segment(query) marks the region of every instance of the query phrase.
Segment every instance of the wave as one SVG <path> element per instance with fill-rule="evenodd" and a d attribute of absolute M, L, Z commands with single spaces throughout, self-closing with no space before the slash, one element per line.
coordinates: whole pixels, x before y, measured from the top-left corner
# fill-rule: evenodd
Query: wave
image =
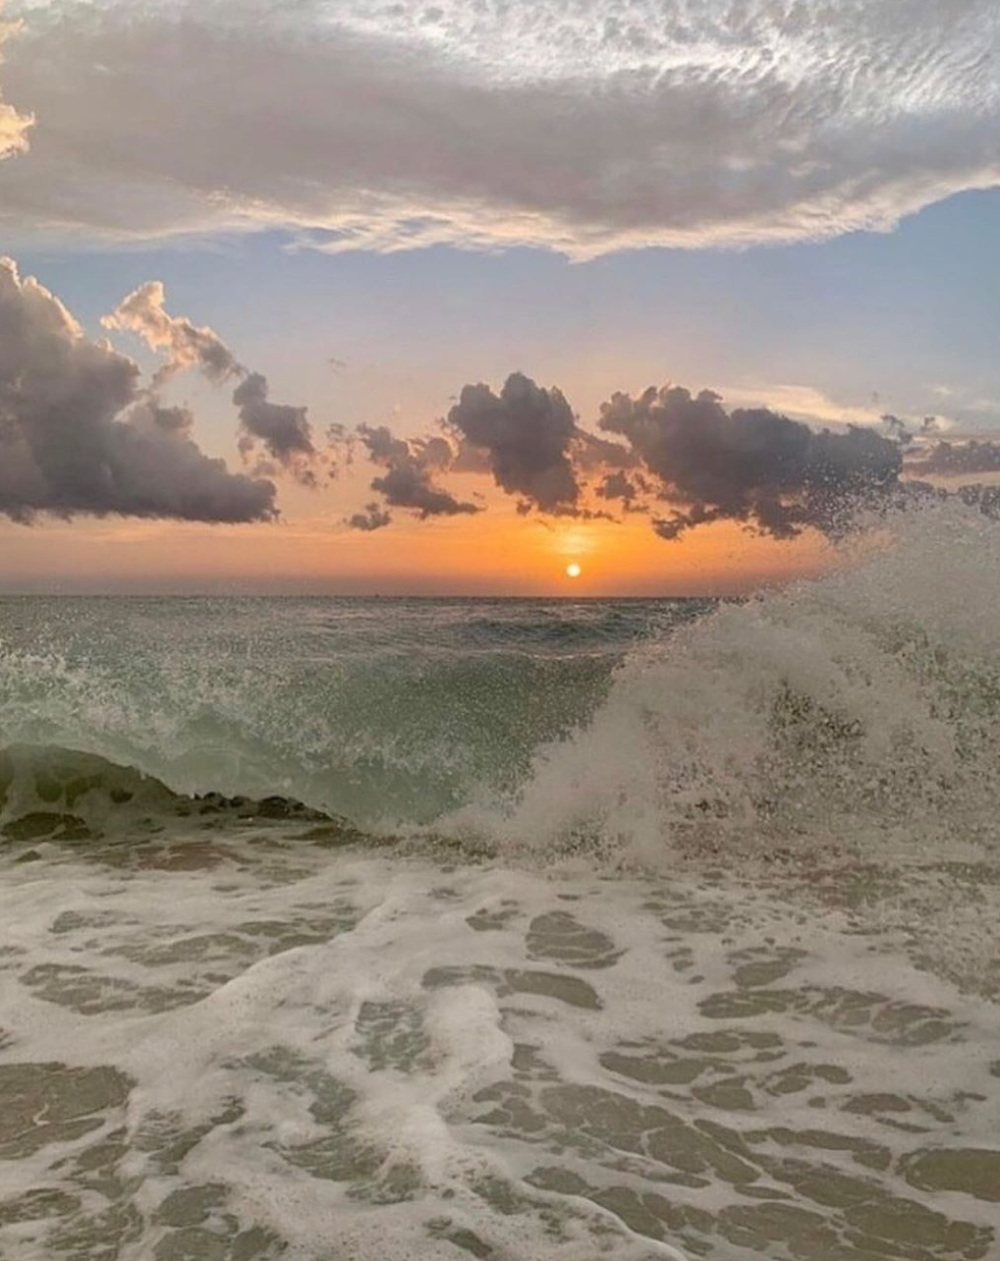
<path fill-rule="evenodd" d="M 272 796 L 257 800 L 211 792 L 194 796 L 174 791 L 159 780 L 134 767 L 118 765 L 94 754 L 52 746 L 13 745 L 0 749 L 0 838 L 10 842 L 56 842 L 71 843 L 108 839 L 134 839 L 159 833 L 170 820 L 192 821 L 205 827 L 274 823 L 310 825 L 306 835 L 314 839 L 354 842 L 364 838 L 345 820 L 284 797 Z"/>
<path fill-rule="evenodd" d="M 510 627 L 492 649 L 470 649 L 436 617 L 415 627 L 406 610 L 384 613 L 402 622 L 398 636 L 379 623 L 380 641 L 360 630 L 343 631 L 334 612 L 301 625 L 301 610 L 276 600 L 235 607 L 221 602 L 164 601 L 147 608 L 100 601 L 35 609 L 39 641 L 28 646 L 0 641 L 0 744 L 40 744 L 80 749 L 155 776 L 182 793 L 290 797 L 385 832 L 432 821 L 467 800 L 471 786 L 486 784 L 501 794 L 521 780 L 538 742 L 569 731 L 593 710 L 606 693 L 613 664 L 622 659 L 626 644 L 607 651 L 540 652 L 512 646 Z"/>
<path fill-rule="evenodd" d="M 0 747 L 0 786 L 6 817 L 48 813 L 98 828 L 118 804 L 151 817 L 213 808 L 253 817 L 263 803 L 351 821 L 368 836 L 433 834 L 495 848 L 539 851 L 602 850 L 626 861 L 661 864 L 680 849 L 814 852 L 818 847 L 947 846 L 959 839 L 995 848 L 1000 777 L 1000 529 L 979 514 L 949 502 L 883 518 L 843 551 L 835 573 L 733 604 L 633 602 L 553 607 L 536 602 L 118 601 L 41 602 L 8 615 L 0 656 Z"/>
<path fill-rule="evenodd" d="M 727 854 L 738 848 L 769 854 L 841 849 L 863 853 L 898 842 L 912 852 L 942 853 L 961 841 L 995 849 L 1000 835 L 996 804 L 1000 788 L 1000 533 L 996 525 L 953 504 L 936 504 L 881 519 L 843 551 L 837 572 L 735 605 L 721 605 L 708 616 L 630 654 L 597 714 L 570 737 L 541 746 L 519 791 L 500 811 L 489 801 L 477 801 L 450 820 L 456 832 L 487 833 L 500 845 L 549 851 L 590 848 L 646 864 L 660 864 L 680 847 Z"/>

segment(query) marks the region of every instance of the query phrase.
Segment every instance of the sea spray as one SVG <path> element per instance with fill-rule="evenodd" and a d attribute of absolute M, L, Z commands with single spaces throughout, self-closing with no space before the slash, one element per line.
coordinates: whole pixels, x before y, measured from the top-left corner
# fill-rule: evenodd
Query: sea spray
<path fill-rule="evenodd" d="M 912 846 L 948 846 L 954 835 L 995 848 L 1000 832 L 995 806 L 1000 787 L 996 737 L 1000 706 L 1000 528 L 955 505 L 937 504 L 879 520 L 877 532 L 855 541 L 840 568 L 824 577 L 735 604 L 725 604 L 664 638 L 637 645 L 615 673 L 608 697 L 579 731 L 538 748 L 529 774 L 503 810 L 482 798 L 451 821 L 455 829 L 485 832 L 512 848 L 550 849 L 592 847 L 646 863 L 670 862 L 671 848 L 686 844 L 765 850 L 788 846 L 832 845 L 872 853 L 890 836 L 905 834 Z"/>

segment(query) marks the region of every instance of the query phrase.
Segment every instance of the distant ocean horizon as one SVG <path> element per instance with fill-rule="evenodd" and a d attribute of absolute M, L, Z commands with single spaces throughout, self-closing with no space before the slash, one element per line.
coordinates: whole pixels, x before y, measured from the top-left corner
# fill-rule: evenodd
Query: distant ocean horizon
<path fill-rule="evenodd" d="M 79 589 L 53 584 L 42 587 L 31 585 L 0 586 L 0 599 L 50 598 L 83 599 L 95 598 L 104 599 L 220 599 L 384 600 L 497 601 L 529 601 L 561 603 L 744 599 L 767 589 L 779 589 L 798 579 L 776 578 L 771 582 L 748 585 L 746 589 L 706 593 L 690 592 L 645 592 L 605 593 L 582 590 L 565 582 L 567 589 L 544 592 L 441 590 L 402 591 L 386 590 L 326 590 L 318 587 L 273 589 L 229 583 L 184 587 L 180 586 L 130 587 L 119 590 L 101 587 Z"/>

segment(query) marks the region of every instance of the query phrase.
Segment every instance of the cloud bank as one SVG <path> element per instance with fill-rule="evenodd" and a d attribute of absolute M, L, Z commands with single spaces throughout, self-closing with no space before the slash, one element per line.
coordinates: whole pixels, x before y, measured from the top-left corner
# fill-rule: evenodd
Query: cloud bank
<path fill-rule="evenodd" d="M 78 514 L 171 518 L 207 522 L 271 521 L 276 515 L 274 483 L 229 472 L 222 460 L 208 458 L 191 438 L 192 418 L 187 409 L 162 407 L 154 395 L 141 387 L 139 365 L 104 343 L 91 341 L 56 297 L 32 278 L 22 280 L 12 259 L 0 259 L 0 512 L 18 522 L 29 523 L 40 513 L 68 518 Z"/>
<path fill-rule="evenodd" d="M 720 394 L 664 384 L 635 395 L 618 392 L 601 406 L 596 433 L 581 427 L 564 393 L 515 371 L 497 391 L 485 383 L 467 384 L 433 435 L 404 439 L 384 425 L 332 431 L 331 442 L 346 449 L 358 439 L 378 473 L 369 483 L 375 497 L 345 522 L 356 531 L 373 532 L 389 526 L 397 509 L 424 519 L 476 515 L 484 506 L 458 498 L 442 481 L 453 472 L 486 477 L 523 512 L 582 517 L 645 513 L 658 536 L 672 541 L 703 525 L 727 520 L 782 540 L 812 529 L 834 536 L 847 529 L 856 509 L 939 492 L 924 483 L 902 481 L 904 474 L 964 475 L 1000 472 L 1000 444 L 988 441 L 949 442 L 937 439 L 932 417 L 914 435 L 899 417 L 884 416 L 883 432 L 848 424 L 834 431 L 815 428 L 765 407 L 725 409 Z M 149 388 L 142 384 L 138 364 L 103 341 L 91 341 L 57 298 L 33 279 L 22 280 L 11 259 L 0 260 L 0 513 L 25 524 L 38 515 L 113 514 L 217 522 L 268 521 L 277 516 L 273 481 L 234 474 L 195 445 L 191 411 L 163 403 L 158 390 L 181 369 L 197 368 L 216 384 L 233 379 L 243 456 L 266 455 L 311 485 L 328 452 L 316 448 L 305 408 L 270 402 L 267 378 L 244 367 L 214 331 L 167 312 L 162 284 L 153 281 L 130 294 L 104 322 L 111 329 L 136 333 L 166 357 Z M 997 488 L 965 485 L 956 494 L 995 512 Z"/>
<path fill-rule="evenodd" d="M 491 248 L 515 244 L 551 247 L 580 259 L 623 247 L 729 245 L 823 238 L 858 229 L 888 229 L 902 217 L 955 192 L 1000 184 L 1000 12 L 994 0 L 795 0 L 791 3 L 639 0 L 510 0 L 502 5 L 446 0 L 427 6 L 347 0 L 172 0 L 162 3 L 59 1 L 30 9 L 27 27 L 9 47 L 3 86 L 37 121 L 30 152 L 0 167 L 0 204 L 7 233 L 88 231 L 125 239 L 282 226 L 322 249 L 397 249 L 443 242 Z M 1 132 L 8 150 L 23 146 L 27 115 L 5 110 Z"/>
<path fill-rule="evenodd" d="M 521 373 L 513 373 L 497 394 L 486 384 L 466 385 L 441 427 L 443 436 L 411 442 L 395 437 L 386 426 L 357 430 L 371 459 L 389 471 L 370 485 L 389 505 L 417 511 L 422 517 L 475 510 L 430 481 L 431 473 L 461 472 L 488 475 L 502 492 L 515 500 L 519 512 L 535 511 L 554 516 L 609 516 L 601 502 L 625 514 L 644 513 L 659 536 L 673 541 L 696 527 L 730 520 L 760 534 L 788 540 L 809 527 L 832 536 L 847 530 L 858 507 L 884 504 L 907 493 L 901 479 L 906 448 L 913 439 L 906 430 L 886 436 L 872 429 L 848 425 L 837 431 L 818 430 L 766 408 L 725 410 L 720 395 L 707 389 L 696 395 L 680 386 L 652 387 L 636 397 L 619 392 L 601 406 L 598 426 L 606 438 L 581 429 L 562 391 L 543 387 Z M 373 530 L 389 524 L 391 517 L 377 500 L 348 522 L 356 529 Z"/>

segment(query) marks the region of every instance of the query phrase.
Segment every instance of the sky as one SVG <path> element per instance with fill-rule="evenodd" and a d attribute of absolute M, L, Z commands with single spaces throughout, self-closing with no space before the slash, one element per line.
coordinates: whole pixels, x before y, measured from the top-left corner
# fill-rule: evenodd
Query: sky
<path fill-rule="evenodd" d="M 416 4 L 345 0 L 87 0 L 7 0 L 0 46 L 0 440 L 0 591 L 205 591 L 622 595 L 736 593 L 836 564 L 845 499 L 892 498 L 902 487 L 988 485 L 1000 472 L 1000 11 L 992 0 L 675 0 L 439 0 Z"/>

